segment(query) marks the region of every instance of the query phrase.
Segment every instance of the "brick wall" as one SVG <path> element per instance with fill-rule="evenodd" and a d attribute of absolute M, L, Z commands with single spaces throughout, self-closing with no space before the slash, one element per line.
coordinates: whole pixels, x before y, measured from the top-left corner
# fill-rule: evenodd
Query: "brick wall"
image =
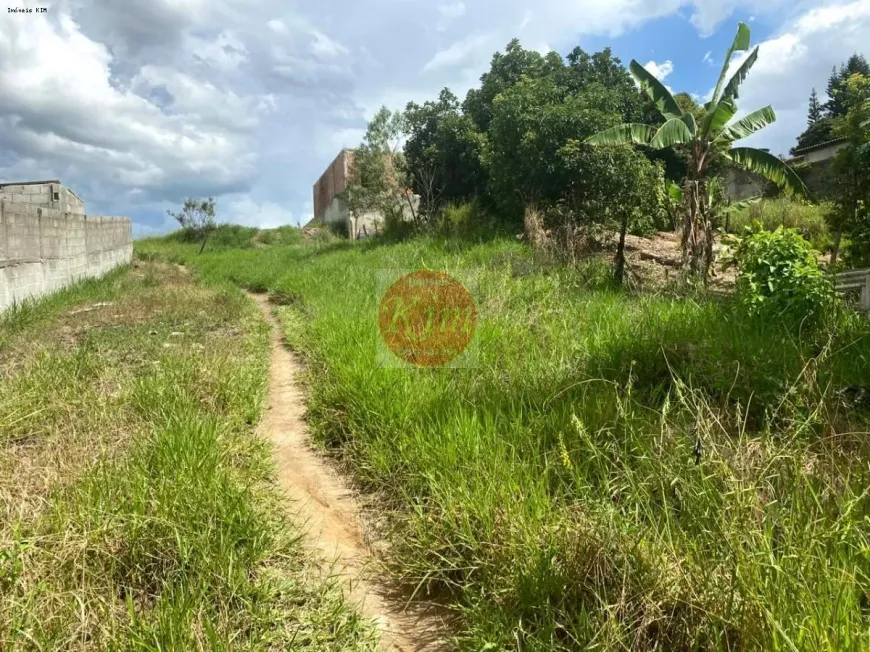
<path fill-rule="evenodd" d="M 313 190 L 314 215 L 315 219 L 321 220 L 332 202 L 333 198 L 346 190 L 348 181 L 347 177 L 353 161 L 353 152 L 349 150 L 342 150 L 314 185 Z"/>

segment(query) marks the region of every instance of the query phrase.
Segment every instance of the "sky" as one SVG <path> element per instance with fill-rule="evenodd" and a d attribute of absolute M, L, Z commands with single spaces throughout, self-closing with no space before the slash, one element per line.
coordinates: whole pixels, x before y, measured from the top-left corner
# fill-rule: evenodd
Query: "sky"
<path fill-rule="evenodd" d="M 806 124 L 807 100 L 814 86 L 822 97 L 830 71 L 856 51 L 870 56 L 870 0 L 296 0 L 61 0 L 54 2 L 7 0 L 8 7 L 34 8 L 32 13 L 0 13 L 0 182 L 57 178 L 84 198 L 89 214 L 132 216 L 135 237 L 165 232 L 176 226 L 165 210 L 178 208 L 186 196 L 216 197 L 219 220 L 261 227 L 306 223 L 312 216 L 312 185 L 341 149 L 358 145 L 368 120 L 381 105 L 400 110 L 409 101 L 432 100 L 445 85 L 462 98 L 486 70 L 493 53 L 517 36 L 525 48 L 566 54 L 578 45 L 590 53 L 608 46 L 626 63 L 635 58 L 674 90 L 709 95 L 739 20 L 748 23 L 761 55 L 740 92 L 741 111 L 773 105 L 779 121 L 753 137 L 751 144 L 785 155 Z"/>

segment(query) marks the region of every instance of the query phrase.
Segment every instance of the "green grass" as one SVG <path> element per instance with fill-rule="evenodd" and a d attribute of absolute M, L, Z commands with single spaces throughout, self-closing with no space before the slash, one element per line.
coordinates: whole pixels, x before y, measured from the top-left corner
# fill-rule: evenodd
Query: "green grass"
<path fill-rule="evenodd" d="M 261 243 L 268 246 L 286 246 L 301 243 L 302 239 L 300 228 L 289 226 L 284 226 L 271 229 L 259 230 L 257 240 Z"/>
<path fill-rule="evenodd" d="M 274 484 L 269 445 L 252 433 L 263 403 L 268 355 L 268 328 L 258 310 L 237 288 L 226 284 L 204 287 L 173 267 L 138 264 L 5 314 L 2 323 L 0 397 L 0 649 L 225 650 L 374 650 L 373 629 L 347 604 L 333 580 L 318 581 L 319 569 L 302 548 L 297 525 L 291 522 Z"/>
<path fill-rule="evenodd" d="M 609 288 L 598 270 L 538 269 L 528 248 L 508 239 L 475 244 L 418 238 L 393 246 L 376 241 L 203 254 L 154 240 L 137 243 L 140 254 L 188 262 L 208 281 L 228 280 L 248 288 L 270 291 L 278 302 L 287 340 L 308 358 L 310 390 L 309 418 L 319 442 L 343 454 L 363 486 L 388 497 L 394 571 L 409 583 L 450 603 L 461 615 L 466 649 L 577 650 L 741 650 L 866 650 L 870 644 L 870 482 L 867 391 L 870 387 L 870 330 L 862 320 L 847 317 L 821 333 L 802 333 L 744 316 L 725 301 L 625 294 Z M 378 270 L 421 268 L 475 274 L 480 321 L 468 368 L 378 368 Z"/>
<path fill-rule="evenodd" d="M 828 233 L 827 216 L 832 209 L 829 203 L 814 204 L 782 198 L 764 199 L 740 211 L 735 211 L 729 222 L 729 231 L 739 234 L 754 221 L 759 221 L 766 230 L 774 230 L 779 226 L 797 229 L 818 251 L 826 251 L 833 243 L 833 237 Z"/>

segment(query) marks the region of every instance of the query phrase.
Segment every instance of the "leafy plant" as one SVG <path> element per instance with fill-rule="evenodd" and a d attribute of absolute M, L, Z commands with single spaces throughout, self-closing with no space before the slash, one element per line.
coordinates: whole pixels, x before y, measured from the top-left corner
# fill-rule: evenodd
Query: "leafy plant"
<path fill-rule="evenodd" d="M 778 317 L 785 317 L 798 321 L 816 322 L 835 307 L 837 299 L 832 282 L 819 266 L 816 252 L 811 246 L 796 230 L 779 227 L 774 231 L 765 231 L 759 223 L 746 228 L 746 233 L 742 238 L 732 237 L 729 242 L 734 246 L 732 253 L 726 261 L 727 266 L 738 266 L 737 296 L 751 314 L 763 314 Z"/>
<path fill-rule="evenodd" d="M 349 184 L 344 194 L 351 214 L 356 217 L 375 212 L 384 218 L 398 213 L 398 219 L 402 219 L 407 197 L 406 168 L 404 155 L 400 150 L 400 145 L 405 133 L 405 119 L 403 113 L 398 111 L 392 112 L 383 106 L 369 123 L 363 141 L 353 154 L 350 164 Z M 409 201 L 412 216 L 417 220 L 413 206 Z"/>
<path fill-rule="evenodd" d="M 629 68 L 641 88 L 646 92 L 665 121 L 660 127 L 637 123 L 627 123 L 599 132 L 585 141 L 590 144 L 612 146 L 632 143 L 655 149 L 676 148 L 687 159 L 688 171 L 682 185 L 684 194 L 682 232 L 682 246 L 683 264 L 693 273 L 703 273 L 705 281 L 713 259 L 713 225 L 707 190 L 708 178 L 713 164 L 723 160 L 755 172 L 775 183 L 789 194 L 806 194 L 806 188 L 795 172 L 780 159 L 766 151 L 749 147 L 732 147 L 734 142 L 749 136 L 775 121 L 777 117 L 772 107 L 768 106 L 750 113 L 735 122 L 731 122 L 738 110 L 736 102 L 739 87 L 758 58 L 757 47 L 745 58 L 727 84 L 726 78 L 734 53 L 750 50 L 750 29 L 745 23 L 739 23 L 736 36 L 724 59 L 723 66 L 711 100 L 703 108 L 699 121 L 694 112 L 684 111 L 674 97 L 663 84 L 634 59 Z"/>
<path fill-rule="evenodd" d="M 816 249 L 823 251 L 831 244 L 826 221 L 827 216 L 832 209 L 831 204 L 822 202 L 818 204 L 787 198 L 766 198 L 747 206 L 735 205 L 729 217 L 727 231 L 737 234 L 741 234 L 756 221 L 762 224 L 765 230 L 773 231 L 779 226 L 796 229 Z"/>
<path fill-rule="evenodd" d="M 839 97 L 845 108 L 846 114 L 835 120 L 834 135 L 847 139 L 847 144 L 836 156 L 833 161 L 834 179 L 834 210 L 830 213 L 831 225 L 836 234 L 834 247 L 831 261 L 835 263 L 841 234 L 846 234 L 852 242 L 848 256 L 856 264 L 866 263 L 870 255 L 870 209 L 870 138 L 870 77 L 857 73 L 845 80 Z"/>
<path fill-rule="evenodd" d="M 201 241 L 200 254 L 204 250 L 207 240 L 215 228 L 215 207 L 216 203 L 214 198 L 210 197 L 207 199 L 187 198 L 181 211 L 175 211 L 167 210 L 167 214 L 177 220 L 184 231 L 197 240 Z"/>

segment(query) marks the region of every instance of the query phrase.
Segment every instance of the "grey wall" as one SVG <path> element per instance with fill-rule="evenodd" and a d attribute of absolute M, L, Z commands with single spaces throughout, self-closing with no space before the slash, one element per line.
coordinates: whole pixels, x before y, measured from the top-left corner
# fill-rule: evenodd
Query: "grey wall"
<path fill-rule="evenodd" d="M 0 185 L 0 200 L 4 199 L 12 203 L 27 203 L 74 213 L 85 214 L 84 203 L 76 193 L 62 185 L 58 180 L 53 181 L 4 184 Z"/>
<path fill-rule="evenodd" d="M 335 196 L 324 211 L 322 219 L 324 224 L 337 223 L 343 223 L 347 226 L 350 239 L 372 236 L 382 231 L 384 226 L 384 215 L 378 210 L 367 211 L 355 217 L 351 215 L 346 201 L 340 196 Z M 411 221 L 414 214 L 405 199 L 399 200 L 404 220 Z M 412 202 L 414 212 L 419 211 L 420 199 L 419 195 L 413 195 Z"/>
<path fill-rule="evenodd" d="M 132 236 L 130 219 L 125 217 L 96 217 L 37 205 L 43 197 L 34 194 L 20 196 L 33 198 L 33 203 L 14 197 L 0 200 L 0 312 L 14 303 L 48 294 L 80 279 L 100 276 L 119 265 L 132 261 Z M 71 192 L 68 202 L 76 206 Z"/>
<path fill-rule="evenodd" d="M 766 179 L 752 172 L 741 169 L 728 168 L 725 174 L 725 191 L 728 198 L 735 202 L 740 201 L 761 195 L 764 191 L 767 184 Z"/>

